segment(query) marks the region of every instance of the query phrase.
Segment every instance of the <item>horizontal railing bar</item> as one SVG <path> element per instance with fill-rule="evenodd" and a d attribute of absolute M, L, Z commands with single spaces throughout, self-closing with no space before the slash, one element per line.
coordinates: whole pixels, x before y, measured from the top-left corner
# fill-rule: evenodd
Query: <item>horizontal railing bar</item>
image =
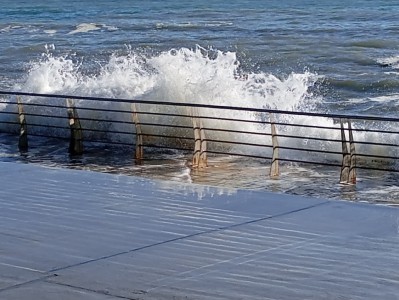
<path fill-rule="evenodd" d="M 399 170 L 391 169 L 386 169 L 374 167 L 358 166 L 356 166 L 356 169 L 370 170 L 379 171 L 390 172 L 394 172 L 398 173 L 399 171 Z"/>
<path fill-rule="evenodd" d="M 67 106 L 63 105 L 49 104 L 38 103 L 28 102 L 23 102 L 21 103 L 25 106 L 43 107 L 52 108 L 56 108 L 67 109 Z M 17 103 L 7 102 L 8 104 L 12 104 L 17 105 Z"/>
<path fill-rule="evenodd" d="M 219 117 L 201 116 L 203 115 L 193 116 L 185 114 L 176 114 L 162 113 L 154 112 L 142 111 L 138 111 L 136 112 L 140 115 L 154 115 L 163 116 L 184 117 L 190 118 L 194 117 L 200 119 L 218 120 L 223 121 L 228 121 L 246 123 L 271 124 L 269 123 L 271 122 L 257 120 L 239 119 L 225 118 Z"/>
<path fill-rule="evenodd" d="M 150 144 L 148 145 L 143 146 L 146 148 L 152 148 L 163 149 L 178 150 L 191 152 L 193 150 L 191 149 L 176 147 L 160 145 L 156 145 Z"/>
<path fill-rule="evenodd" d="M 193 129 L 193 127 L 192 126 L 184 125 L 166 124 L 156 123 L 140 122 L 139 124 L 143 126 L 147 126 L 162 127 L 174 128 L 185 129 Z"/>
<path fill-rule="evenodd" d="M 0 114 L 14 115 L 18 115 L 18 112 L 17 111 L 13 112 L 15 111 L 6 111 L 2 110 L 4 111 L 0 111 Z"/>
<path fill-rule="evenodd" d="M 309 112 L 288 111 L 262 108 L 252 108 L 221 105 L 214 105 L 194 103 L 188 104 L 189 103 L 159 101 L 149 100 L 127 99 L 84 96 L 57 94 L 45 94 L 21 92 L 0 91 L 0 95 L 29 96 L 36 97 L 74 99 L 78 100 L 97 101 L 111 102 L 132 103 L 150 105 L 170 106 L 179 107 L 188 107 L 205 108 L 225 110 L 243 111 L 265 113 L 269 113 L 291 115 L 297 115 L 315 117 L 322 117 L 349 120 L 371 120 L 378 121 L 399 122 L 399 118 L 372 116 L 353 116 L 342 114 L 332 114 Z"/>
<path fill-rule="evenodd" d="M 361 129 L 352 128 L 351 130 L 355 132 L 367 132 L 372 133 L 395 134 L 399 134 L 399 131 L 391 131 L 385 130 L 373 129 L 369 129 L 359 128 Z M 346 128 L 345 130 L 347 130 Z"/>
<path fill-rule="evenodd" d="M 48 128 L 61 129 L 70 130 L 70 128 L 66 126 L 52 125 L 41 124 L 29 123 L 29 126 L 38 127 Z"/>
<path fill-rule="evenodd" d="M 232 156 L 248 157 L 249 158 L 265 159 L 269 160 L 273 158 L 256 155 L 245 154 L 239 153 L 226 153 L 226 152 L 207 150 L 209 151 L 203 151 L 210 154 L 220 154 Z M 278 161 L 287 162 L 291 162 L 308 164 L 329 166 L 336 167 L 341 167 L 341 165 L 333 163 L 313 162 L 309 161 L 292 159 L 279 158 Z M 161 145 L 155 145 L 149 144 L 151 145 L 145 145 L 146 148 L 153 148 L 168 149 L 186 151 L 193 151 L 190 149 L 179 147 L 173 147 Z M 96 143 L 111 144 L 132 146 L 132 144 L 124 142 L 112 141 L 96 140 L 88 139 L 87 141 L 92 143 Z M 399 170 L 391 169 L 387 169 L 375 167 L 368 167 L 359 165 L 355 167 L 358 169 L 369 170 L 382 171 L 395 172 L 399 172 Z M 48 138 L 52 138 L 66 141 L 70 138 L 66 137 L 32 133 L 29 134 L 33 136 Z"/>
<path fill-rule="evenodd" d="M 375 142 L 359 141 L 355 141 L 354 144 L 365 145 L 370 145 L 386 147 L 398 147 L 399 145 L 397 144 L 380 143 Z"/>
<path fill-rule="evenodd" d="M 234 133 L 247 134 L 256 135 L 267 136 L 271 136 L 271 133 L 263 132 L 252 132 L 248 131 L 234 130 L 218 128 L 214 128 L 205 127 L 201 128 L 197 128 L 200 129 L 208 131 L 212 131 L 223 132 Z"/>
<path fill-rule="evenodd" d="M 48 135 L 37 133 L 29 133 L 29 136 L 34 136 L 39 137 L 50 138 L 64 140 L 69 140 L 69 137 L 56 136 L 52 135 Z"/>
<path fill-rule="evenodd" d="M 13 125 L 18 125 L 20 124 L 16 121 L 1 121 L 1 123 Z"/>
<path fill-rule="evenodd" d="M 341 140 L 334 139 L 330 139 L 311 137 L 307 136 L 307 137 L 300 136 L 286 135 L 276 134 L 277 137 L 289 138 L 321 141 L 334 142 L 341 143 Z M 223 129 L 216 129 L 206 128 L 206 130 L 210 130 L 224 132 L 239 133 L 257 135 L 266 136 L 270 136 L 270 133 L 256 133 L 252 132 L 238 131 Z M 130 132 L 122 131 L 114 131 L 89 128 L 82 127 L 85 131 L 96 132 L 108 133 L 125 134 L 134 134 L 134 131 Z M 372 142 L 360 141 L 356 141 L 355 144 L 370 145 L 385 147 L 398 147 L 398 144 L 392 144 Z M 29 123 L 29 126 L 56 128 L 67 129 L 68 127 L 64 127 L 55 125 L 37 124 L 33 123 Z M 175 128 L 192 129 L 192 127 L 188 126 L 160 124 L 153 124 L 156 126 L 161 126 Z M 123 121 L 118 121 L 106 120 L 102 122 L 108 123 L 127 124 L 132 124 L 134 123 Z M 313 151 L 310 149 L 284 147 L 280 146 L 280 149 L 294 150 L 309 151 Z M 18 122 L 3 121 L 3 123 L 14 125 L 19 125 Z M 53 116 L 50 118 L 67 119 L 67 117 L 59 116 Z M 152 123 L 140 123 L 143 125 L 153 125 Z M 143 134 L 143 136 L 159 136 L 157 135 Z M 93 119 L 80 118 L 80 120 L 89 120 L 93 121 Z M 32 115 L 33 116 L 42 117 L 46 117 L 43 115 L 36 115 Z M 217 140 L 212 139 L 211 142 L 217 142 Z M 324 152 L 334 154 L 337 152 Z M 184 138 L 176 136 L 173 138 Z M 319 153 L 324 151 L 318 150 Z M 237 144 L 241 144 L 238 141 Z M 94 120 L 97 121 L 102 121 L 100 120 Z"/>
<path fill-rule="evenodd" d="M 329 139 L 316 137 L 302 136 L 287 135 L 283 134 L 276 134 L 277 137 L 288 138 L 298 139 L 309 140 L 322 141 L 333 142 L 337 142 L 341 143 L 343 141 L 336 139 Z"/>
<path fill-rule="evenodd" d="M 305 136 L 297 136 L 291 135 L 277 134 L 276 136 L 278 137 L 289 138 L 306 140 L 325 141 L 329 142 L 333 142 L 342 143 L 342 140 L 338 139 L 330 139 L 313 137 Z M 378 143 L 376 142 L 358 141 L 354 141 L 354 144 L 371 145 L 379 146 L 398 147 L 399 145 L 397 144 Z"/>
<path fill-rule="evenodd" d="M 340 127 L 322 126 L 316 125 L 296 124 L 285 123 L 279 122 L 274 122 L 275 125 L 279 125 L 284 126 L 291 127 L 310 128 L 328 130 L 339 130 L 340 132 L 341 128 Z M 357 132 L 362 132 L 379 133 L 398 134 L 399 134 L 399 131 L 392 131 L 376 129 L 352 128 L 352 131 Z M 349 129 L 344 129 L 347 130 Z"/>
<path fill-rule="evenodd" d="M 276 146 L 276 148 L 281 149 L 289 150 L 293 150 L 307 152 L 312 152 L 328 154 L 341 155 L 342 155 L 342 152 L 334 151 L 322 150 L 314 149 L 308 148 L 310 149 L 300 148 L 291 147 L 283 146 Z M 367 154 L 363 154 L 355 153 L 354 156 L 365 157 L 377 158 L 394 159 L 399 159 L 399 157 L 389 156 L 377 155 Z"/>
<path fill-rule="evenodd" d="M 113 141 L 107 140 L 109 141 L 103 140 L 88 139 L 84 139 L 84 141 L 86 141 L 90 143 L 94 143 L 107 144 L 120 145 L 129 146 L 133 147 L 132 143 L 117 141 Z"/>
<path fill-rule="evenodd" d="M 66 115 L 50 115 L 52 116 L 47 115 L 32 113 L 24 112 L 24 115 L 27 117 L 31 116 L 32 117 L 44 118 L 49 119 L 53 118 L 56 119 L 68 119 L 68 116 Z"/>
<path fill-rule="evenodd" d="M 254 155 L 249 154 L 235 153 L 230 152 L 228 153 L 219 151 L 207 150 L 208 151 L 204 151 L 204 153 L 213 154 L 221 154 L 231 156 L 236 156 L 252 158 L 265 159 L 270 160 L 273 158 L 269 157 L 266 157 Z"/>
<path fill-rule="evenodd" d="M 321 150 L 309 148 L 309 149 L 293 147 L 283 146 L 276 146 L 275 148 L 286 150 L 291 150 L 298 151 L 309 152 L 320 153 L 327 154 L 342 155 L 342 152 L 335 151 Z"/>
<path fill-rule="evenodd" d="M 341 130 L 341 127 L 321 126 L 310 125 L 302 124 L 292 124 L 288 123 L 274 122 L 275 125 L 291 127 L 310 128 L 320 129 L 327 130 Z M 204 119 L 208 119 L 228 121 L 251 123 L 264 124 L 271 124 L 270 122 L 264 121 L 237 119 L 221 118 L 200 116 L 196 116 L 195 118 Z M 94 111 L 98 111 L 114 113 L 122 113 L 131 114 L 133 111 L 120 110 L 95 108 L 81 107 L 76 107 L 80 110 Z M 385 134 L 399 134 L 399 131 L 394 131 L 374 129 L 352 128 L 352 131 L 358 132 L 380 133 Z M 148 114 L 160 116 L 169 116 L 187 118 L 191 118 L 192 116 L 180 114 L 153 113 L 148 112 L 137 112 L 138 115 Z M 129 122 L 120 121 L 116 120 L 109 120 L 89 118 L 81 118 L 82 120 L 93 121 L 100 121 L 118 123 L 124 123 L 128 124 Z M 46 107 L 67 109 L 67 106 L 46 105 L 34 104 L 26 104 L 24 105 L 42 106 Z M 4 111 L 0 111 L 0 114 L 15 115 L 19 114 L 16 112 Z M 29 113 L 25 113 L 26 116 L 49 117 L 44 115 Z M 154 123 L 148 123 L 145 125 L 151 125 L 158 126 Z M 209 130 L 215 130 L 212 128 L 202 128 Z M 254 134 L 263 134 L 261 133 L 251 133 Z M 51 116 L 52 118 L 56 118 L 56 116 Z M 61 118 L 67 118 L 66 116 Z"/>
<path fill-rule="evenodd" d="M 353 154 L 357 157 L 361 157 L 376 158 L 386 159 L 390 159 L 394 160 L 399 159 L 399 157 L 393 156 L 377 155 L 369 154 L 365 154 L 355 153 L 357 154 Z"/>
<path fill-rule="evenodd" d="M 290 135 L 276 134 L 277 137 L 289 138 L 322 141 L 335 142 L 339 143 L 343 141 L 334 139 L 327 139 L 323 138 L 296 136 Z M 270 133 L 260 133 L 220 129 L 204 128 L 202 129 L 224 132 L 239 133 L 257 135 L 266 136 L 270 136 Z M 398 147 L 398 144 L 393 144 L 372 142 L 362 141 L 355 141 L 354 144 L 371 145 L 385 147 Z M 176 128 L 191 129 L 191 126 L 173 125 L 163 124 L 141 123 L 142 125 L 161 126 L 165 127 Z M 94 129 L 90 128 L 84 128 L 84 130 L 95 132 L 101 132 L 127 134 L 134 134 L 134 132 L 115 131 Z M 68 128 L 66 127 L 51 125 L 29 123 L 29 126 L 45 127 L 54 128 Z M 102 121 L 106 123 L 129 124 L 134 124 L 130 122 L 122 121 L 104 120 Z M 3 121 L 3 123 L 15 125 L 19 125 L 17 122 Z M 67 117 L 61 116 L 53 116 L 50 118 L 67 119 Z M 80 120 L 97 121 L 101 121 L 103 120 L 80 118 Z M 45 117 L 44 115 L 31 114 L 30 116 Z M 282 149 L 288 149 L 295 150 L 295 148 L 284 147 L 279 147 Z M 303 151 L 307 151 L 305 148 Z"/>
<path fill-rule="evenodd" d="M 244 145 L 248 146 L 261 147 L 271 148 L 274 146 L 270 145 L 258 144 L 254 143 L 242 142 L 228 141 L 224 140 L 208 139 L 203 139 L 203 141 L 209 142 L 222 143 L 236 145 Z"/>
<path fill-rule="evenodd" d="M 144 137 L 158 137 L 163 138 L 180 139 L 189 140 L 193 140 L 193 138 L 191 137 L 175 136 L 171 136 L 156 134 L 151 134 L 145 133 L 147 134 L 140 134 Z"/>
<path fill-rule="evenodd" d="M 196 118 L 205 119 L 221 120 L 228 121 L 241 122 L 263 124 L 270 124 L 270 122 L 264 121 L 255 120 L 237 119 L 223 118 L 215 117 L 199 116 L 195 116 Z M 320 126 L 301 124 L 294 124 L 278 122 L 274 122 L 275 125 L 278 125 L 294 127 L 313 128 L 331 130 L 342 130 L 338 127 L 324 126 Z M 98 111 L 114 113 L 131 113 L 131 111 L 125 110 L 93 108 L 76 106 L 81 110 Z M 352 131 L 359 132 L 385 133 L 392 134 L 399 134 L 399 131 L 391 131 L 375 129 L 352 128 Z M 184 114 L 173 114 L 152 112 L 148 112 L 136 112 L 140 115 L 145 114 L 151 115 L 166 116 L 170 116 L 186 118 L 190 118 L 191 116 Z M 61 108 L 66 109 L 66 106 L 52 105 L 49 104 L 31 103 L 28 102 L 23 104 L 29 106 L 34 106 L 56 108 Z M 0 113 L 7 114 L 17 114 L 16 112 L 12 112 L 0 111 Z M 11 102 L 7 102 L 5 103 L 14 104 Z M 89 119 L 94 121 L 97 119 Z"/>

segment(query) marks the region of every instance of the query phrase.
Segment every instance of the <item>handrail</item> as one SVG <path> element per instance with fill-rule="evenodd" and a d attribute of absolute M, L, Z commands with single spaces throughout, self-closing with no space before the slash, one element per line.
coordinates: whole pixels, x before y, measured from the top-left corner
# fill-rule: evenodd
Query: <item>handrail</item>
<path fill-rule="evenodd" d="M 105 140 L 98 137 L 109 134 L 119 134 L 122 139 L 131 136 L 136 138 L 136 159 L 143 159 L 143 148 L 166 149 L 193 151 L 192 168 L 203 168 L 207 166 L 207 155 L 227 155 L 268 160 L 272 162 L 270 177 L 274 177 L 279 175 L 278 163 L 288 163 L 309 164 L 333 167 L 341 167 L 341 182 L 351 184 L 356 182 L 356 169 L 392 172 L 399 172 L 398 165 L 395 161 L 399 160 L 399 143 L 395 143 L 399 131 L 391 126 L 378 126 L 384 122 L 399 123 L 399 118 L 375 116 L 359 116 L 311 112 L 287 111 L 264 108 L 250 108 L 233 106 L 132 99 L 107 98 L 101 97 L 4 91 L 0 91 L 0 96 L 17 96 L 18 102 L 3 98 L 3 104 L 11 105 L 10 109 L 0 111 L 0 123 L 10 126 L 20 125 L 20 140 L 23 132 L 25 140 L 28 136 L 56 137 L 66 139 L 65 134 L 70 133 L 70 149 L 73 155 L 84 153 L 83 140 L 101 143 L 112 143 L 116 145 L 133 145 L 131 139 L 127 142 L 113 139 Z M 84 101 L 110 102 L 124 104 L 122 108 L 93 106 Z M 325 125 L 305 124 L 316 117 L 328 119 L 330 123 Z M 251 113 L 247 116 L 234 118 L 223 115 L 222 111 Z M 368 140 L 366 134 L 380 134 L 391 138 L 381 141 Z M 389 168 L 379 167 L 374 160 L 389 161 L 393 162 Z M 59 103 L 42 103 L 45 98 L 58 99 L 66 102 L 65 106 Z M 279 118 L 279 116 L 305 116 L 307 121 L 301 121 L 297 118 Z M 36 101 L 21 101 L 21 96 L 34 97 Z M 63 137 L 59 134 L 50 134 L 47 129 L 62 131 Z M 53 112 L 49 114 L 40 112 L 44 108 Z M 354 141 L 353 132 L 360 134 Z M 342 163 L 336 160 L 342 154 Z M 18 105 L 18 109 L 12 109 L 13 105 Z M 169 108 L 183 108 L 173 111 Z M 23 143 L 27 149 L 27 140 Z M 378 147 L 375 152 L 371 147 Z M 89 116 L 92 111 L 95 115 Z M 357 122 L 355 127 L 352 122 Z"/>
<path fill-rule="evenodd" d="M 203 108 L 218 109 L 238 111 L 242 111 L 264 113 L 282 114 L 291 115 L 298 115 L 314 117 L 326 117 L 334 119 L 346 119 L 357 120 L 378 121 L 399 122 L 399 118 L 364 115 L 365 116 L 356 116 L 344 114 L 331 114 L 311 112 L 305 112 L 289 111 L 261 108 L 252 108 L 221 105 L 214 105 L 195 103 L 169 102 L 162 101 L 146 100 L 132 99 L 112 98 L 88 96 L 69 95 L 61 94 L 46 94 L 36 93 L 20 92 L 0 91 L 0 95 L 29 96 L 33 97 L 56 98 L 60 98 L 65 99 L 69 98 L 77 100 L 98 101 L 141 104 L 166 106 L 181 107 Z"/>

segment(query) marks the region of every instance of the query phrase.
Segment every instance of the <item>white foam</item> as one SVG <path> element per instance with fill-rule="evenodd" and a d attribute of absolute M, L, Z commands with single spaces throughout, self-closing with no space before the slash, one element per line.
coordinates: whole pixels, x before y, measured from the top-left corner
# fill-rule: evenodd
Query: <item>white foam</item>
<path fill-rule="evenodd" d="M 388 95 L 373 97 L 367 98 L 371 101 L 383 103 L 388 102 L 394 101 L 398 101 L 399 99 L 399 94 L 391 94 L 393 95 Z"/>
<path fill-rule="evenodd" d="M 3 33 L 10 32 L 12 30 L 24 28 L 23 26 L 17 25 L 7 25 L 7 26 L 1 29 L 0 28 L 0 32 L 5 32 Z"/>
<path fill-rule="evenodd" d="M 108 30 L 109 31 L 115 31 L 119 30 L 119 28 L 115 26 L 112 26 L 103 24 L 102 27 Z"/>
<path fill-rule="evenodd" d="M 75 30 L 71 31 L 68 33 L 69 35 L 73 34 L 82 33 L 86 33 L 92 31 L 100 30 L 101 28 L 101 26 L 94 23 L 82 23 L 78 25 L 77 25 Z"/>
<path fill-rule="evenodd" d="M 394 69 L 399 69 L 399 55 L 395 55 L 397 56 L 386 57 L 377 59 L 377 62 L 380 64 L 389 66 L 393 68 Z"/>
<path fill-rule="evenodd" d="M 173 23 L 169 23 L 159 22 L 155 24 L 156 29 L 181 28 L 191 28 L 212 27 L 220 27 L 231 26 L 235 23 L 227 21 L 211 21 L 209 22 L 191 22 Z"/>
<path fill-rule="evenodd" d="M 57 32 L 57 30 L 44 30 L 43 32 L 49 35 L 50 36 L 52 36 L 56 34 Z"/>
<path fill-rule="evenodd" d="M 310 72 L 293 73 L 283 78 L 268 73 L 254 72 L 243 75 L 235 52 L 224 52 L 198 47 L 194 49 L 174 49 L 155 55 L 145 55 L 131 51 L 125 55 L 115 54 L 111 56 L 106 64 L 100 65 L 98 69 L 88 72 L 82 62 L 68 56 L 54 56 L 48 53 L 44 54 L 41 60 L 32 62 L 29 71 L 24 79 L 14 90 L 42 93 L 66 94 L 77 95 L 187 103 L 198 103 L 257 108 L 269 108 L 292 111 L 313 111 L 315 105 L 322 101 L 321 97 L 314 96 L 309 90 L 320 77 Z M 277 126 L 278 132 L 288 135 L 323 138 L 340 140 L 340 130 L 323 130 L 318 128 L 324 126 L 340 128 L 331 119 L 301 116 L 276 116 L 277 120 L 319 127 L 309 128 L 301 127 Z M 304 138 L 300 139 L 280 139 L 280 145 L 305 148 L 340 151 L 340 143 L 333 144 Z M 270 126 L 265 125 L 232 123 L 226 124 L 213 120 L 204 120 L 204 127 L 213 128 L 227 127 L 233 130 L 245 130 L 267 134 L 270 134 Z M 265 117 L 267 122 L 270 116 L 234 111 L 221 111 L 205 109 L 198 113 L 208 116 L 255 120 Z M 242 135 L 213 132 L 209 131 L 206 138 L 220 138 L 231 141 L 261 143 L 271 143 L 270 139 L 253 135 Z M 354 132 L 355 141 L 379 141 L 390 142 L 384 135 L 378 134 Z M 250 153 L 265 155 L 270 154 L 271 149 L 250 148 L 237 146 L 226 151 Z M 281 150 L 282 154 L 287 157 L 316 158 L 316 153 Z M 172 120 L 153 116 L 149 121 L 161 124 Z M 90 103 L 95 106 L 102 105 L 104 109 L 117 109 L 116 104 Z M 158 128 L 157 134 L 176 135 L 168 128 Z M 323 159 L 341 159 L 341 156 L 318 154 Z M 113 130 L 130 131 L 132 126 L 122 129 L 113 125 Z M 132 117 L 127 115 L 119 120 L 130 122 Z M 186 118 L 180 123 L 191 127 L 190 121 Z M 105 116 L 86 115 L 86 117 L 100 118 Z M 177 112 L 178 108 L 169 108 L 170 112 Z M 109 114 L 105 118 L 115 118 L 115 114 Z M 381 150 L 376 147 L 375 152 L 381 154 Z M 187 130 L 187 136 L 191 136 L 192 132 Z M 142 123 L 147 120 L 142 116 Z M 48 51 L 55 47 L 50 45 Z M 92 126 L 103 126 L 97 123 Z"/>

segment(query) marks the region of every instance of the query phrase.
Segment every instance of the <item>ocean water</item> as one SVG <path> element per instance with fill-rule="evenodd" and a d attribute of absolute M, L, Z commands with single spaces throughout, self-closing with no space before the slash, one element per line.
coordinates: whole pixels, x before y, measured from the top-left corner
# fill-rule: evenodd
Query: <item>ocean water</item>
<path fill-rule="evenodd" d="M 399 3 L 395 1 L 354 0 L 349 2 L 320 0 L 220 1 L 171 1 L 104 1 L 71 0 L 67 2 L 58 0 L 44 1 L 0 1 L 0 90 L 110 97 L 203 103 L 300 111 L 398 117 L 399 104 Z M 264 188 L 290 193 L 369 201 L 386 200 L 391 203 L 399 202 L 398 180 L 390 175 L 381 182 L 376 183 L 376 178 L 381 179 L 379 175 L 369 174 L 360 179 L 357 188 L 342 187 L 337 184 L 336 171 L 287 166 L 283 172 L 288 174 L 278 181 L 268 181 L 266 172 L 258 162 L 248 161 L 243 165 L 232 160 L 214 162 L 213 167 L 201 173 L 187 172 L 186 157 L 176 154 L 171 158 L 138 166 L 119 153 L 119 159 L 107 152 L 85 157 L 85 165 L 98 170 L 139 174 L 146 176 L 244 188 Z M 13 138 L 2 136 L 0 150 L 2 159 L 28 160 L 35 163 L 80 166 L 83 162 L 71 162 L 65 154 L 58 155 L 60 147 L 54 146 L 49 156 L 44 148 L 21 158 L 12 146 Z M 236 80 L 244 74 L 248 77 L 248 81 Z M 236 177 L 238 168 L 242 173 Z"/>

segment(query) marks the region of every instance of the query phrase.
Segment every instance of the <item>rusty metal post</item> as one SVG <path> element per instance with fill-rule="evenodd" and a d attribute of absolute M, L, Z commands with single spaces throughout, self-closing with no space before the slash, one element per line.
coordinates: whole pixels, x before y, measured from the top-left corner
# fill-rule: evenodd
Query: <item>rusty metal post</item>
<path fill-rule="evenodd" d="M 340 122 L 341 126 L 341 131 L 342 149 L 343 157 L 340 178 L 340 183 L 345 184 L 356 184 L 356 158 L 355 145 L 352 130 L 351 123 L 348 119 L 349 145 L 349 150 L 348 148 L 343 121 L 341 118 Z"/>
<path fill-rule="evenodd" d="M 72 155 L 81 155 L 83 152 L 83 133 L 79 119 L 77 111 L 72 100 L 71 99 L 67 99 L 66 101 L 67 105 L 67 111 L 69 120 L 70 132 L 70 136 L 69 153 Z"/>
<path fill-rule="evenodd" d="M 351 124 L 352 123 L 348 120 L 349 139 L 350 147 L 350 166 L 348 179 L 348 183 L 352 184 L 356 184 L 356 158 L 355 143 L 353 138 L 353 134 Z"/>
<path fill-rule="evenodd" d="M 341 169 L 340 178 L 340 183 L 348 183 L 350 164 L 350 155 L 348 149 L 346 140 L 345 131 L 342 119 L 340 121 L 341 130 L 341 134 L 342 152 L 343 156 Z"/>
<path fill-rule="evenodd" d="M 194 131 L 194 149 L 192 161 L 192 167 L 194 168 L 198 168 L 199 166 L 200 157 L 201 147 L 201 139 L 199 127 L 197 118 L 194 117 L 192 111 L 193 110 L 189 110 L 191 111 L 193 129 Z"/>
<path fill-rule="evenodd" d="M 132 118 L 135 125 L 136 133 L 136 144 L 135 155 L 135 159 L 140 160 L 144 159 L 143 158 L 143 141 L 142 130 L 138 115 L 137 109 L 135 103 L 132 103 L 131 106 L 132 114 Z"/>
<path fill-rule="evenodd" d="M 207 145 L 205 133 L 205 128 L 204 130 L 202 120 L 203 119 L 199 118 L 200 136 L 200 151 L 199 166 L 200 168 L 204 168 L 207 167 Z"/>
<path fill-rule="evenodd" d="M 201 119 L 197 117 L 198 115 L 197 111 L 191 108 L 187 108 L 188 112 L 191 117 L 194 133 L 194 148 L 192 162 L 192 168 L 203 168 L 207 166 L 207 155 L 206 151 L 207 149 L 207 145 L 205 135 L 205 131 L 203 128 Z"/>
<path fill-rule="evenodd" d="M 19 142 L 18 144 L 19 150 L 23 152 L 28 150 L 28 139 L 27 124 L 25 116 L 22 102 L 20 97 L 17 97 L 18 112 L 19 116 L 20 129 L 19 138 Z"/>
<path fill-rule="evenodd" d="M 271 130 L 272 140 L 273 152 L 272 157 L 272 161 L 270 171 L 270 177 L 274 178 L 279 176 L 279 151 L 279 147 L 276 128 L 274 122 L 274 117 L 271 113 L 270 116 Z"/>

